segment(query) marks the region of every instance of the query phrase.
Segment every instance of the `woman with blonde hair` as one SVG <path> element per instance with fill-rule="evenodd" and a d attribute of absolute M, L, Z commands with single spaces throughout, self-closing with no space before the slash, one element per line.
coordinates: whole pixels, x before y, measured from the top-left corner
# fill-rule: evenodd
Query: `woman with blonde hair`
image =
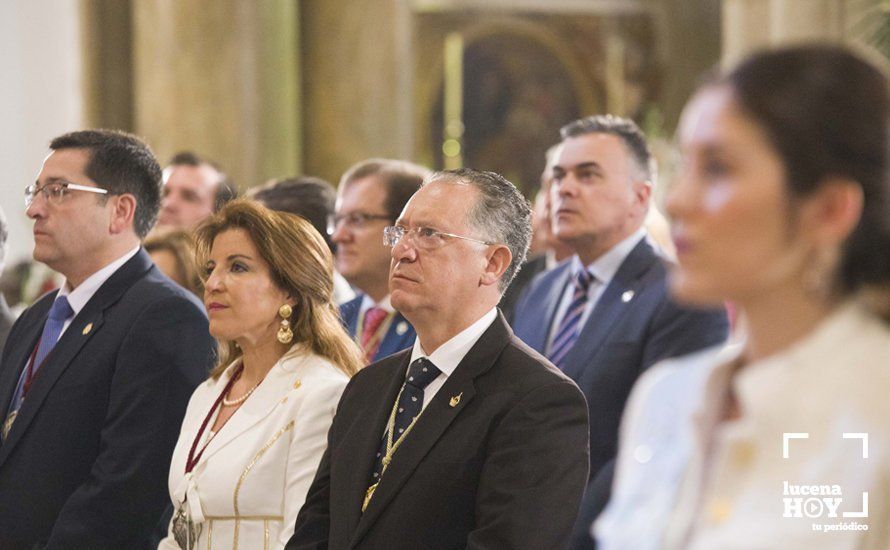
<path fill-rule="evenodd" d="M 679 264 L 669 280 L 673 294 L 683 301 L 698 304 L 736 303 L 747 319 L 744 341 L 665 362 L 647 372 L 636 385 L 624 415 L 612 499 L 594 527 L 601 549 L 745 549 L 788 548 L 876 549 L 890 547 L 890 325 L 883 304 L 873 298 L 887 292 L 890 281 L 890 185 L 888 155 L 888 79 L 873 65 L 839 46 L 804 45 L 756 54 L 717 81 L 702 88 L 686 107 L 678 131 L 684 165 L 667 202 Z"/>
<path fill-rule="evenodd" d="M 200 298 L 203 293 L 199 272 L 195 260 L 195 247 L 194 240 L 190 232 L 178 229 L 174 230 L 156 230 L 144 240 L 143 245 L 157 267 L 166 275 L 175 282 Z"/>
<path fill-rule="evenodd" d="M 362 364 L 361 353 L 343 329 L 333 302 L 332 257 L 323 239 L 306 220 L 293 215 L 271 211 L 252 201 L 236 200 L 226 206 L 197 230 L 197 260 L 203 271 L 205 304 L 210 322 L 210 332 L 220 343 L 220 363 L 191 397 L 171 465 L 169 484 L 174 511 L 167 536 L 158 548 L 282 548 L 289 538 L 326 444 L 326 436 L 340 396 L 348 380 Z"/>

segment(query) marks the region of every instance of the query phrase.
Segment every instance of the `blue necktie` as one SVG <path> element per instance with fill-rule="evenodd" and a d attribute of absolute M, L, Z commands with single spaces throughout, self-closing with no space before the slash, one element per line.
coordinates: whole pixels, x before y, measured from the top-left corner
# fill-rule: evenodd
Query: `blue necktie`
<path fill-rule="evenodd" d="M 564 315 L 553 340 L 548 358 L 555 365 L 562 370 L 564 367 L 562 363 L 567 355 L 574 345 L 580 332 L 580 321 L 588 302 L 588 291 L 594 279 L 593 275 L 585 269 L 577 273 L 573 280 L 574 291 L 571 302 Z"/>
<path fill-rule="evenodd" d="M 435 365 L 426 358 L 421 357 L 410 364 L 408 371 L 408 375 L 398 401 L 393 429 L 392 442 L 397 441 L 421 412 L 424 399 L 424 390 L 441 372 Z M 375 466 L 371 481 L 372 484 L 378 482 L 383 473 L 383 457 L 385 456 L 388 439 L 385 434 L 375 460 Z"/>
<path fill-rule="evenodd" d="M 44 361 L 55 346 L 61 334 L 65 321 L 71 317 L 74 313 L 68 301 L 67 296 L 58 296 L 51 307 L 41 335 L 38 348 L 35 355 L 31 372 L 33 377 L 41 367 Z M 22 404 L 24 397 L 24 388 L 30 366 L 26 364 L 22 372 L 9 406 L 6 420 L 3 426 L 3 438 L 4 440 Z"/>
<path fill-rule="evenodd" d="M 40 343 L 34 361 L 34 375 L 55 346 L 61 334 L 65 321 L 72 316 L 74 312 L 70 305 L 66 296 L 59 296 L 54 302 L 51 308 L 41 336 Z"/>

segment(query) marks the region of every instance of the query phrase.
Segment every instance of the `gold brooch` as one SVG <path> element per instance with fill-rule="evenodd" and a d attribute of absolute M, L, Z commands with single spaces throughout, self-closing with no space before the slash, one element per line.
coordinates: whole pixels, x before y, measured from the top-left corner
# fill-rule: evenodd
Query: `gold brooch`
<path fill-rule="evenodd" d="M 461 399 L 462 393 L 462 392 L 459 394 L 451 397 L 449 404 L 452 408 L 456 407 L 459 403 Z"/>

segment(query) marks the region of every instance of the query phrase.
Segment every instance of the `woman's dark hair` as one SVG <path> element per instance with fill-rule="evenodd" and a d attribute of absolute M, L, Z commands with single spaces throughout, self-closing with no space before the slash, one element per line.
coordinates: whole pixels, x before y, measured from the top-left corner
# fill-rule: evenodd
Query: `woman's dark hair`
<path fill-rule="evenodd" d="M 800 197 L 814 192 L 830 177 L 850 178 L 861 186 L 864 200 L 861 219 L 843 247 L 835 283 L 840 293 L 849 294 L 865 285 L 888 285 L 890 281 L 890 210 L 888 203 L 890 172 L 888 165 L 888 122 L 890 114 L 887 79 L 879 69 L 842 47 L 829 45 L 804 45 L 764 52 L 748 58 L 717 83 L 731 87 L 740 106 L 756 120 L 769 137 L 783 161 L 791 194 Z"/>

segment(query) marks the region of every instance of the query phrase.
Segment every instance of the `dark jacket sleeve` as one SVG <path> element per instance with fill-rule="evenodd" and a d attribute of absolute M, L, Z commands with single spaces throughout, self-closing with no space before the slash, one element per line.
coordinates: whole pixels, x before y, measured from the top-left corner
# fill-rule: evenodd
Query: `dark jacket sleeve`
<path fill-rule="evenodd" d="M 580 391 L 572 382 L 562 380 L 531 390 L 505 416 L 497 427 L 489 445 L 490 451 L 484 463 L 476 500 L 476 527 L 468 536 L 467 549 L 557 549 L 566 547 L 588 477 L 589 463 L 588 444 L 589 432 L 586 401 Z M 541 510 L 546 511 L 547 521 L 541 521 Z"/>
<path fill-rule="evenodd" d="M 59 514 L 47 544 L 46 549 L 95 548 L 133 548 L 146 540 L 168 502 L 167 479 L 172 454 L 190 395 L 198 383 L 206 377 L 214 355 L 213 341 L 209 334 L 206 316 L 197 305 L 177 295 L 160 300 L 146 307 L 138 316 L 120 346 L 111 383 L 107 413 L 101 432 L 100 451 L 87 480 L 68 498 Z"/>

